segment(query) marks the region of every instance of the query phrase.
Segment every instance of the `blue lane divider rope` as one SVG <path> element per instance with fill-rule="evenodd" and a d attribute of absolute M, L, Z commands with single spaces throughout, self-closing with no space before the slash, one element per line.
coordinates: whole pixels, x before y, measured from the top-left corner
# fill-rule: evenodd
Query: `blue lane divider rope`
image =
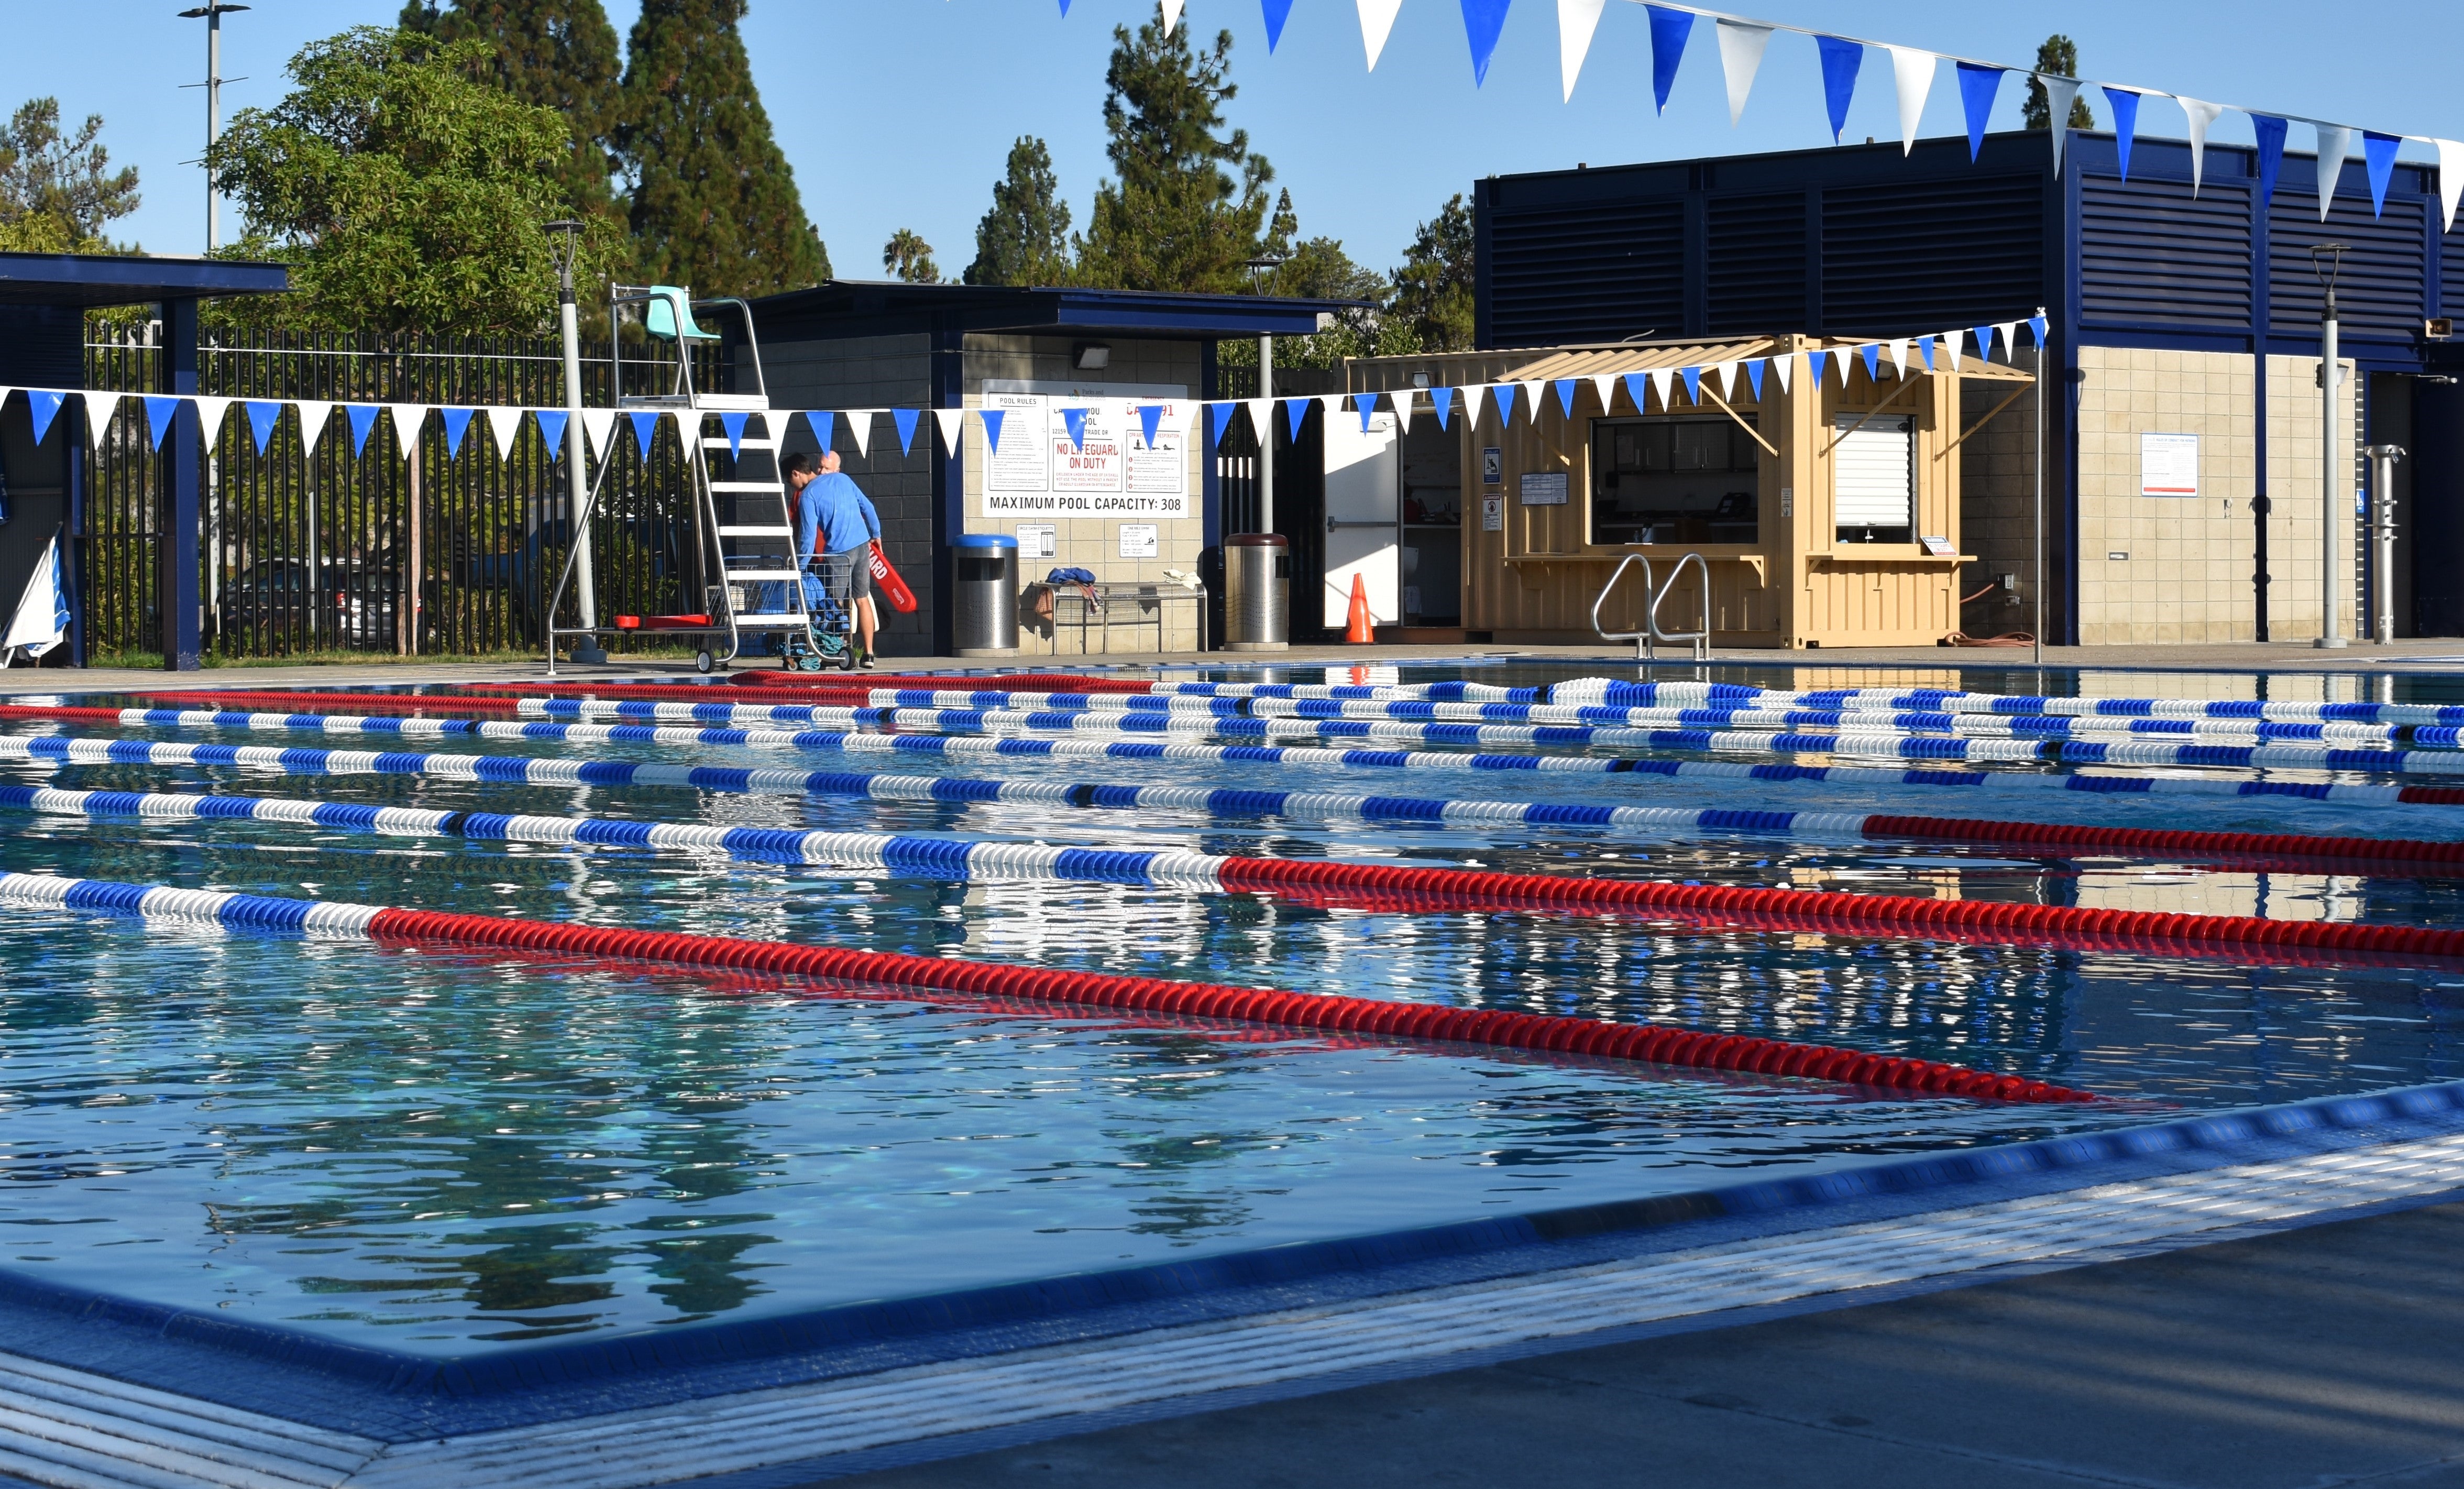
<path fill-rule="evenodd" d="M 2080 698 L 1984 693 L 1954 689 L 1879 689 L 1785 690 L 1700 681 L 1631 682 L 1596 677 L 1558 683 L 1546 690 L 1550 703 L 1582 705 L 1846 709 L 1875 708 L 2036 715 L 2318 721 L 2436 726 L 2464 726 L 2464 706 L 2385 702 L 2323 702 L 2140 698 Z"/>

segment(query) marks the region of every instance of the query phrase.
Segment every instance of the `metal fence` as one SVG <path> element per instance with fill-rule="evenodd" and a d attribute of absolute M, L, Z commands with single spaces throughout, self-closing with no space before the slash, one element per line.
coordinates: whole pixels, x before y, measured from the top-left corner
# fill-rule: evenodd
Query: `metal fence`
<path fill-rule="evenodd" d="M 267 657 L 320 651 L 463 655 L 540 647 L 547 630 L 544 612 L 571 544 L 572 520 L 559 456 L 526 421 L 509 453 L 473 418 L 456 454 L 435 416 L 408 440 L 379 417 L 361 440 L 347 411 L 337 407 L 313 451 L 304 445 L 297 412 L 287 408 L 261 450 L 246 413 L 235 404 L 204 464 L 200 588 L 208 650 L 231 657 Z M 200 347 L 198 392 L 209 396 L 343 403 L 561 407 L 565 400 L 561 353 L 552 339 L 245 334 Z M 149 652 L 160 646 L 159 583 L 173 447 L 154 448 L 144 420 L 126 405 L 99 443 L 72 524 L 88 654 Z M 701 591 L 701 561 L 682 446 L 666 420 L 646 453 L 618 420 L 590 531 L 600 614 L 677 612 Z M 161 349 L 137 341 L 89 344 L 86 387 L 107 390 L 159 392 Z M 605 409 L 612 402 L 607 344 L 583 344 L 583 403 Z M 722 389 L 725 367 L 717 347 L 695 347 L 697 385 Z M 627 345 L 627 369 L 638 369 L 641 348 Z"/>

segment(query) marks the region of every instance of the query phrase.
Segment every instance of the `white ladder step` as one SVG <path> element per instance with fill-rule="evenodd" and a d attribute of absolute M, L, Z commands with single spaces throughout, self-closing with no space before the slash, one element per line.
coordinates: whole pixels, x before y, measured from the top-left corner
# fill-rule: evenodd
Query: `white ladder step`
<path fill-rule="evenodd" d="M 720 525 L 716 531 L 723 538 L 764 538 L 793 540 L 796 535 L 792 527 L 774 525 Z"/>
<path fill-rule="evenodd" d="M 779 496 L 782 494 L 782 486 L 777 481 L 731 480 L 713 480 L 708 483 L 711 492 L 756 493 Z"/>
<path fill-rule="evenodd" d="M 808 616 L 792 613 L 739 613 L 735 618 L 737 629 L 755 629 L 802 628 L 808 624 Z"/>
<path fill-rule="evenodd" d="M 801 569 L 757 569 L 729 567 L 726 572 L 729 580 L 741 582 L 788 581 L 801 577 Z"/>

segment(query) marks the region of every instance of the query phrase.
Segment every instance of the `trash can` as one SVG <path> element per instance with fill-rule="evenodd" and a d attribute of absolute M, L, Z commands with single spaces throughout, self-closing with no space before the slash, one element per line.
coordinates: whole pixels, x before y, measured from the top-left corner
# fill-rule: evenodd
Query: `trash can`
<path fill-rule="evenodd" d="M 1232 651 L 1278 651 L 1287 649 L 1290 569 L 1287 539 L 1278 534 L 1231 535 L 1224 538 L 1226 649 Z"/>
<path fill-rule="evenodd" d="M 1013 537 L 997 534 L 962 534 L 955 542 L 954 649 L 959 657 L 1015 655 L 1019 646 L 1018 603 L 1018 544 Z"/>

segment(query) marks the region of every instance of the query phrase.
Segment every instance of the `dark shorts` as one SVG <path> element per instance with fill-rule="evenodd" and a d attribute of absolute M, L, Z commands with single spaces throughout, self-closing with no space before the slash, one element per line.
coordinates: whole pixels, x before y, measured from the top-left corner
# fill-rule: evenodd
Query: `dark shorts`
<path fill-rule="evenodd" d="M 858 555 L 853 564 L 848 585 L 847 601 L 851 608 L 855 603 L 869 598 L 871 591 L 870 563 L 867 544 L 865 549 L 846 550 Z M 836 553 L 827 556 L 835 558 L 842 555 Z"/>

